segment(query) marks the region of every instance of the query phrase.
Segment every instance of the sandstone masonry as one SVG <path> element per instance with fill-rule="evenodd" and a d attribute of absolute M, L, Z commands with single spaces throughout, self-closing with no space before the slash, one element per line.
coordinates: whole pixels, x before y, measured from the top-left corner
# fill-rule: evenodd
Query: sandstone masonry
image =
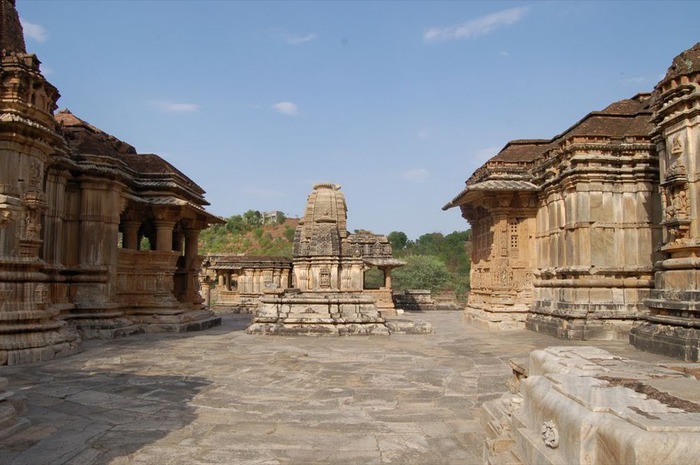
<path fill-rule="evenodd" d="M 589 114 L 561 134 L 549 140 L 513 140 L 468 179 L 464 190 L 443 208 L 460 207 L 462 214 L 472 225 L 473 237 L 471 291 L 466 311 L 467 318 L 487 329 L 527 328 L 562 338 L 592 340 L 628 338 L 638 348 L 698 362 L 700 293 L 697 277 L 698 208 L 696 186 L 700 171 L 700 43 L 679 55 L 653 93 L 636 95 Z"/>

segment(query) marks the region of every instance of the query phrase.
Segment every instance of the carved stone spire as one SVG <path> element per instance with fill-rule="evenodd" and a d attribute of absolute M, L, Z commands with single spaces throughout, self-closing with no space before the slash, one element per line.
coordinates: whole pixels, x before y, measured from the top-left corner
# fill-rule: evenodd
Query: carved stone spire
<path fill-rule="evenodd" d="M 26 48 L 23 35 L 23 31 L 15 4 L 15 0 L 0 0 L 0 49 L 3 55 L 13 53 L 26 54 Z"/>

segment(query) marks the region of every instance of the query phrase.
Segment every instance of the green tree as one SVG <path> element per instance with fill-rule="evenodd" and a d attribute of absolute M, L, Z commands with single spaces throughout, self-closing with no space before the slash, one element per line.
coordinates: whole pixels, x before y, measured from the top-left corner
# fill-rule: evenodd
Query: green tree
<path fill-rule="evenodd" d="M 411 253 L 417 255 L 429 255 L 440 256 L 440 249 L 444 240 L 443 234 L 435 232 L 433 233 L 428 233 L 421 236 L 413 243 L 409 247 Z"/>
<path fill-rule="evenodd" d="M 398 268 L 392 273 L 394 287 L 399 290 L 412 289 L 428 289 L 434 292 L 440 291 L 446 287 L 450 280 L 450 274 L 444 262 L 435 256 L 423 255 L 413 255 L 405 258 L 407 263 L 404 267 Z"/>
<path fill-rule="evenodd" d="M 229 232 L 234 233 L 240 233 L 246 231 L 246 223 L 244 219 L 241 215 L 235 215 L 228 218 L 225 225 L 225 229 Z"/>
<path fill-rule="evenodd" d="M 258 227 L 262 225 L 262 215 L 259 211 L 255 210 L 247 210 L 243 215 L 243 219 L 250 229 Z"/>
<path fill-rule="evenodd" d="M 406 246 L 408 242 L 408 237 L 404 232 L 398 231 L 392 231 L 387 237 L 391 245 L 394 252 L 398 253 L 403 251 Z"/>

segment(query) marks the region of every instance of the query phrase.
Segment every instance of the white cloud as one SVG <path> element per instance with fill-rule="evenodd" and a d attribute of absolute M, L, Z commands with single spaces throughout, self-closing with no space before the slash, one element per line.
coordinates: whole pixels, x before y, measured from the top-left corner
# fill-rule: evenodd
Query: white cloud
<path fill-rule="evenodd" d="M 509 56 L 509 52 L 506 51 L 502 51 L 498 53 L 502 56 Z"/>
<path fill-rule="evenodd" d="M 499 28 L 512 25 L 520 21 L 525 15 L 529 11 L 529 7 L 518 7 L 501 11 L 472 20 L 456 26 L 438 27 L 429 28 L 424 34 L 424 41 L 429 42 L 476 38 L 490 33 Z"/>
<path fill-rule="evenodd" d="M 198 111 L 201 107 L 197 104 L 189 103 L 182 103 L 167 101 L 154 101 L 151 103 L 161 110 L 170 113 L 189 113 Z"/>
<path fill-rule="evenodd" d="M 413 169 L 405 171 L 401 173 L 403 178 L 408 181 L 413 182 L 419 183 L 425 181 L 429 176 L 428 170 L 421 168 L 416 168 L 418 169 Z"/>
<path fill-rule="evenodd" d="M 42 26 L 28 21 L 21 18 L 20 19 L 23 29 L 25 36 L 38 42 L 45 42 L 48 36 L 46 29 Z"/>
<path fill-rule="evenodd" d="M 318 37 L 315 33 L 311 33 L 304 36 L 289 34 L 285 35 L 285 42 L 290 45 L 297 45 L 309 42 L 314 40 Z"/>
<path fill-rule="evenodd" d="M 289 116 L 297 116 L 299 112 L 297 105 L 291 102 L 286 101 L 282 101 L 274 104 L 272 108 L 279 113 Z"/>

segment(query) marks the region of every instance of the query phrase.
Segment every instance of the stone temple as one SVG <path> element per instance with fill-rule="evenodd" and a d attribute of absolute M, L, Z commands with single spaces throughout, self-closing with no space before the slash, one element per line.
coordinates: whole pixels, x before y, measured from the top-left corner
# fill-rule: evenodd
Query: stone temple
<path fill-rule="evenodd" d="M 513 140 L 468 178 L 465 189 L 443 208 L 460 207 L 463 216 L 471 223 L 473 234 L 471 289 L 465 315 L 484 329 L 527 328 L 561 338 L 585 340 L 628 339 L 637 348 L 690 361 L 700 361 L 700 216 L 700 42 L 674 59 L 667 73 L 651 93 L 640 94 L 593 112 L 551 140 Z"/>
<path fill-rule="evenodd" d="M 651 93 L 639 94 L 589 114 L 553 139 L 513 140 L 469 177 L 464 188 L 444 209 L 459 207 L 473 230 L 471 290 L 464 316 L 478 327 L 495 331 L 522 327 L 566 340 L 628 340 L 635 348 L 691 362 L 700 361 L 700 58 L 700 42 L 675 58 L 666 74 Z M 697 362 L 662 366 L 622 358 L 595 347 L 576 346 L 532 351 L 527 359 L 510 359 L 514 374 L 508 395 L 483 403 L 482 422 L 487 435 L 484 451 L 484 464 L 612 464 L 699 463 L 700 412 Z"/>
<path fill-rule="evenodd" d="M 269 293 L 261 299 L 262 304 L 248 329 L 249 333 L 342 335 L 361 334 L 388 334 L 392 332 L 430 332 L 431 328 L 424 324 L 418 324 L 405 320 L 394 320 L 388 323 L 384 315 L 391 312 L 379 311 L 377 301 L 392 304 L 390 270 L 405 263 L 392 258 L 391 246 L 385 238 L 382 242 L 377 235 L 365 233 L 351 234 L 347 231 L 347 205 L 339 185 L 328 183 L 314 185 L 313 192 L 309 195 L 304 215 L 295 232 L 292 269 L 292 282 L 293 288 Z M 386 285 L 378 290 L 364 291 L 364 270 L 372 265 L 384 270 Z"/>
<path fill-rule="evenodd" d="M 0 247 L 0 365 L 29 363 L 75 353 L 86 338 L 109 338 L 147 331 L 185 331 L 205 328 L 220 323 L 220 318 L 203 308 L 197 280 L 200 267 L 197 244 L 199 231 L 221 220 L 205 211 L 204 190 L 157 154 L 138 154 L 134 148 L 64 110 L 55 114 L 59 91 L 42 77 L 37 57 L 26 52 L 22 29 L 13 0 L 0 1 Z"/>

